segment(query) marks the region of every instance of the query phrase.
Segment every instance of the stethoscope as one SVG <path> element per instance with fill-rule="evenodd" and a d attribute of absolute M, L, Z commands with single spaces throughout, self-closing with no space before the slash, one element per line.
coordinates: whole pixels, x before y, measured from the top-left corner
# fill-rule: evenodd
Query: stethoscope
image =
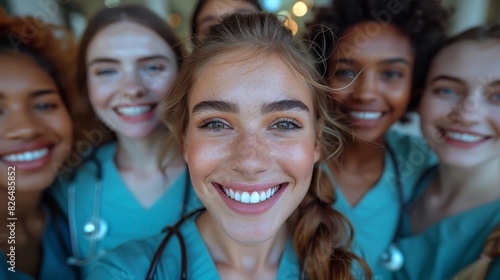
<path fill-rule="evenodd" d="M 85 161 L 94 163 L 96 168 L 93 205 L 93 211 L 92 215 L 82 228 L 83 234 L 89 241 L 89 250 L 86 256 L 83 256 L 80 251 L 78 244 L 78 230 L 76 220 L 76 194 L 75 177 L 77 172 L 72 172 L 68 178 L 70 183 L 68 189 L 68 219 L 70 226 L 70 237 L 73 256 L 71 256 L 67 259 L 67 263 L 71 265 L 81 266 L 85 266 L 96 260 L 106 252 L 104 250 L 96 251 L 97 242 L 105 238 L 109 230 L 109 225 L 105 220 L 101 218 L 100 212 L 102 189 L 102 167 L 100 162 L 96 159 L 95 154 L 98 149 L 97 148 L 92 150 L 92 151 Z"/>
<path fill-rule="evenodd" d="M 401 236 L 401 229 L 403 222 L 403 214 L 405 210 L 405 205 L 403 193 L 403 186 L 402 186 L 400 169 L 397 161 L 396 156 L 392 148 L 386 142 L 385 146 L 394 165 L 396 178 L 396 185 L 399 208 L 397 227 L 394 233 L 390 244 L 388 248 L 383 251 L 379 258 L 379 262 L 381 266 L 385 268 L 386 270 L 394 272 L 399 270 L 403 267 L 404 263 L 404 256 L 401 250 L 397 244 L 397 242 Z"/>
<path fill-rule="evenodd" d="M 205 208 L 201 208 L 190 213 L 181 219 L 173 226 L 168 226 L 161 231 L 164 232 L 169 232 L 164 238 L 155 252 L 154 256 L 149 267 L 148 271 L 146 275 L 146 280 L 153 280 L 156 272 L 157 267 L 161 259 L 164 250 L 168 242 L 173 235 L 177 236 L 181 249 L 181 269 L 180 280 L 187 280 L 187 259 L 186 246 L 183 238 L 178 228 L 183 223 L 187 220 L 196 215 L 200 214 L 206 210 Z"/>
<path fill-rule="evenodd" d="M 107 251 L 103 249 L 96 251 L 97 246 L 97 242 L 105 238 L 109 231 L 109 225 L 106 220 L 102 218 L 100 212 L 101 208 L 102 186 L 102 165 L 97 159 L 95 155 L 98 149 L 94 148 L 85 161 L 93 163 L 96 169 L 95 178 L 93 206 L 92 216 L 86 221 L 81 229 L 85 238 L 86 238 L 90 241 L 89 248 L 87 255 L 83 256 L 80 251 L 78 244 L 78 227 L 76 221 L 76 194 L 75 177 L 77 172 L 72 172 L 68 179 L 69 183 L 68 192 L 68 219 L 70 226 L 70 238 L 73 255 L 67 259 L 67 263 L 71 265 L 81 266 L 85 266 L 93 262 L 103 255 Z M 186 179 L 186 185 L 185 185 L 183 205 L 187 205 L 189 187 L 189 179 Z"/>

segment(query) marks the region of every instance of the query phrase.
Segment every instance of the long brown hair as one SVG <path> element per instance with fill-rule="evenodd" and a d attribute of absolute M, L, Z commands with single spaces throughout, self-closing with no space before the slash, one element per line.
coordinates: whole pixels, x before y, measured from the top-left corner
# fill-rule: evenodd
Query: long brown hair
<path fill-rule="evenodd" d="M 194 83 L 201 74 L 216 58 L 235 50 L 251 50 L 260 55 L 277 55 L 306 81 L 312 95 L 315 118 L 321 131 L 318 135 L 318 141 L 322 149 L 319 163 L 315 164 L 311 185 L 304 200 L 288 220 L 293 233 L 294 245 L 308 279 L 316 280 L 325 279 L 356 279 L 351 271 L 353 262 L 359 262 L 365 270 L 367 275 L 371 277 L 369 270 L 362 260 L 349 251 L 352 238 L 352 229 L 347 219 L 331 207 L 336 198 L 334 191 L 328 180 L 323 174 L 321 167 L 322 163 L 337 156 L 342 148 L 341 127 L 329 110 L 332 106 L 332 99 L 327 95 L 330 91 L 321 75 L 315 70 L 314 63 L 302 46 L 295 41 L 291 31 L 286 27 L 288 22 L 268 13 L 245 15 L 233 15 L 227 18 L 220 24 L 213 27 L 210 33 L 199 47 L 186 59 L 177 79 L 172 87 L 171 91 L 161 104 L 161 110 L 164 111 L 162 118 L 171 133 L 167 139 L 168 143 L 176 141 L 179 145 L 188 122 L 188 108 L 187 102 Z"/>

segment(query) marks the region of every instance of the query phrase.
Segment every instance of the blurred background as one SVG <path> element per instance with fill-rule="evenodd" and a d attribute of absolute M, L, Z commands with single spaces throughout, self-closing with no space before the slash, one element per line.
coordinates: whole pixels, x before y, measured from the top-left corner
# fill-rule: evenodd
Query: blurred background
<path fill-rule="evenodd" d="M 197 0 L 0 0 L 0 4 L 11 15 L 23 15 L 32 14 L 42 20 L 66 25 L 70 27 L 77 37 L 82 33 L 89 18 L 100 9 L 104 7 L 110 7 L 123 4 L 137 3 L 148 7 L 164 18 L 177 33 L 180 38 L 184 39 L 189 36 L 189 24 L 191 15 Z M 455 11 L 448 34 L 452 35 L 472 26 L 484 23 L 500 22 L 500 0 L 443 0 L 443 6 L 454 7 Z M 311 8 L 330 5 L 332 0 L 260 0 L 262 6 L 265 10 L 287 15 L 297 23 L 299 35 L 305 22 L 311 19 L 313 15 Z"/>

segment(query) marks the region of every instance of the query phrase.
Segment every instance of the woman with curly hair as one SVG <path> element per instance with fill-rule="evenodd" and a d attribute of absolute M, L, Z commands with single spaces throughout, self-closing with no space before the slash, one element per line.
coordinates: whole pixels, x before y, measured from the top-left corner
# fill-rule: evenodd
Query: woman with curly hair
<path fill-rule="evenodd" d="M 335 0 L 332 8 L 319 10 L 315 20 L 308 24 L 308 36 L 314 43 L 314 51 L 319 58 L 318 68 L 334 90 L 330 93 L 336 101 L 336 107 L 343 116 L 351 131 L 345 134 L 346 144 L 339 161 L 330 161 L 324 167 L 329 174 L 339 198 L 333 206 L 350 219 L 355 231 L 355 245 L 373 270 L 377 279 L 390 279 L 391 270 L 400 265 L 395 259 L 390 260 L 392 248 L 391 244 L 397 234 L 396 229 L 401 218 L 403 207 L 417 181 L 428 167 L 435 163 L 435 159 L 422 139 L 404 135 L 388 130 L 394 123 L 402 119 L 416 97 L 423 80 L 431 54 L 445 37 L 445 25 L 448 14 L 436 0 L 411 1 L 375 0 Z"/>
<path fill-rule="evenodd" d="M 66 263 L 69 249 L 69 238 L 68 225 L 61 212 L 46 192 L 55 179 L 58 169 L 64 165 L 73 142 L 73 115 L 76 104 L 71 61 L 74 49 L 73 41 L 65 29 L 55 26 L 45 24 L 31 17 L 19 18 L 10 18 L 0 10 L 0 200 L 1 204 L 0 217 L 4 223 L 0 229 L 0 279 L 22 280 L 31 279 L 77 279 L 76 271 Z"/>
<path fill-rule="evenodd" d="M 405 265 L 397 275 L 397 279 L 437 279 L 483 280 L 486 275 L 486 270 L 490 261 L 496 258 L 497 265 L 500 257 L 500 224 L 500 25 L 475 27 L 448 40 L 432 60 L 419 109 L 422 132 L 439 159 L 439 163 L 418 185 L 405 213 L 401 237 L 398 243 L 405 256 Z M 498 267 L 493 273 L 493 261 L 489 279 L 500 279 Z M 478 259 L 478 262 L 454 277 L 463 268 Z"/>
<path fill-rule="evenodd" d="M 348 221 L 331 206 L 335 197 L 334 192 L 321 169 L 322 163 L 335 157 L 343 146 L 340 134 L 341 126 L 329 115 L 328 106 L 331 102 L 323 79 L 317 72 L 305 49 L 295 42 L 292 32 L 273 14 L 261 13 L 245 15 L 232 15 L 212 28 L 203 45 L 187 58 L 171 91 L 162 104 L 163 119 L 171 131 L 171 139 L 183 144 L 183 152 L 195 190 L 206 209 L 176 226 L 167 229 L 170 233 L 143 240 L 124 244 L 108 254 L 92 269 L 91 279 L 139 279 L 147 275 L 147 279 L 174 279 L 181 275 L 181 279 L 362 279 L 352 265 L 365 263 L 349 251 L 351 233 Z M 168 240 L 174 233 L 178 238 Z"/>

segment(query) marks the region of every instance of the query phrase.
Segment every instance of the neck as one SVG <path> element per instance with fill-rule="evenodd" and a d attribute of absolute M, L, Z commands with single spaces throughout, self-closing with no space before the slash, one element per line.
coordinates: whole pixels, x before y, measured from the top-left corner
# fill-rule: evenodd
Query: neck
<path fill-rule="evenodd" d="M 157 129 L 145 138 L 135 139 L 128 138 L 121 135 L 117 135 L 118 140 L 118 144 L 116 158 L 116 163 L 119 168 L 147 170 L 152 168 L 154 169 L 158 167 L 158 163 L 165 137 L 166 131 L 163 129 Z"/>
<path fill-rule="evenodd" d="M 438 190 L 440 196 L 447 197 L 466 197 L 472 194 L 475 194 L 487 197 L 496 196 L 498 197 L 499 192 L 500 172 L 500 159 L 496 159 L 477 166 L 469 168 L 447 165 L 443 163 L 439 165 Z"/>
<path fill-rule="evenodd" d="M 196 221 L 201 233 L 207 245 L 214 262 L 224 267 L 228 267 L 242 274 L 258 275 L 264 271 L 275 268 L 277 272 L 281 258 L 285 248 L 288 237 L 287 230 L 287 226 L 283 225 L 279 231 L 273 236 L 267 240 L 257 244 L 243 244 L 232 239 L 227 236 L 212 218 L 207 211 Z"/>
<path fill-rule="evenodd" d="M 43 194 L 43 190 L 39 191 L 35 191 L 23 192 L 21 187 L 17 186 L 16 190 L 13 196 L 16 200 L 10 200 L 12 193 L 8 193 L 8 189 L 4 187 L 1 188 L 2 195 L 0 197 L 0 202 L 2 206 L 0 209 L 0 219 L 8 224 L 12 222 L 15 224 L 16 240 L 16 244 L 21 242 L 25 236 L 30 236 L 43 228 L 43 212 L 41 206 L 41 199 Z M 0 230 L 1 237 L 8 236 L 10 229 L 3 225 Z M 8 206 L 13 206 L 15 202 L 15 207 L 12 211 L 8 209 Z M 17 220 L 6 220 L 9 218 L 14 218 Z"/>
<path fill-rule="evenodd" d="M 355 170 L 357 171 L 364 168 L 375 164 L 382 167 L 384 161 L 385 155 L 384 141 L 371 142 L 363 141 L 356 138 L 346 141 L 342 155 L 341 160 L 341 165 L 344 170 Z"/>

